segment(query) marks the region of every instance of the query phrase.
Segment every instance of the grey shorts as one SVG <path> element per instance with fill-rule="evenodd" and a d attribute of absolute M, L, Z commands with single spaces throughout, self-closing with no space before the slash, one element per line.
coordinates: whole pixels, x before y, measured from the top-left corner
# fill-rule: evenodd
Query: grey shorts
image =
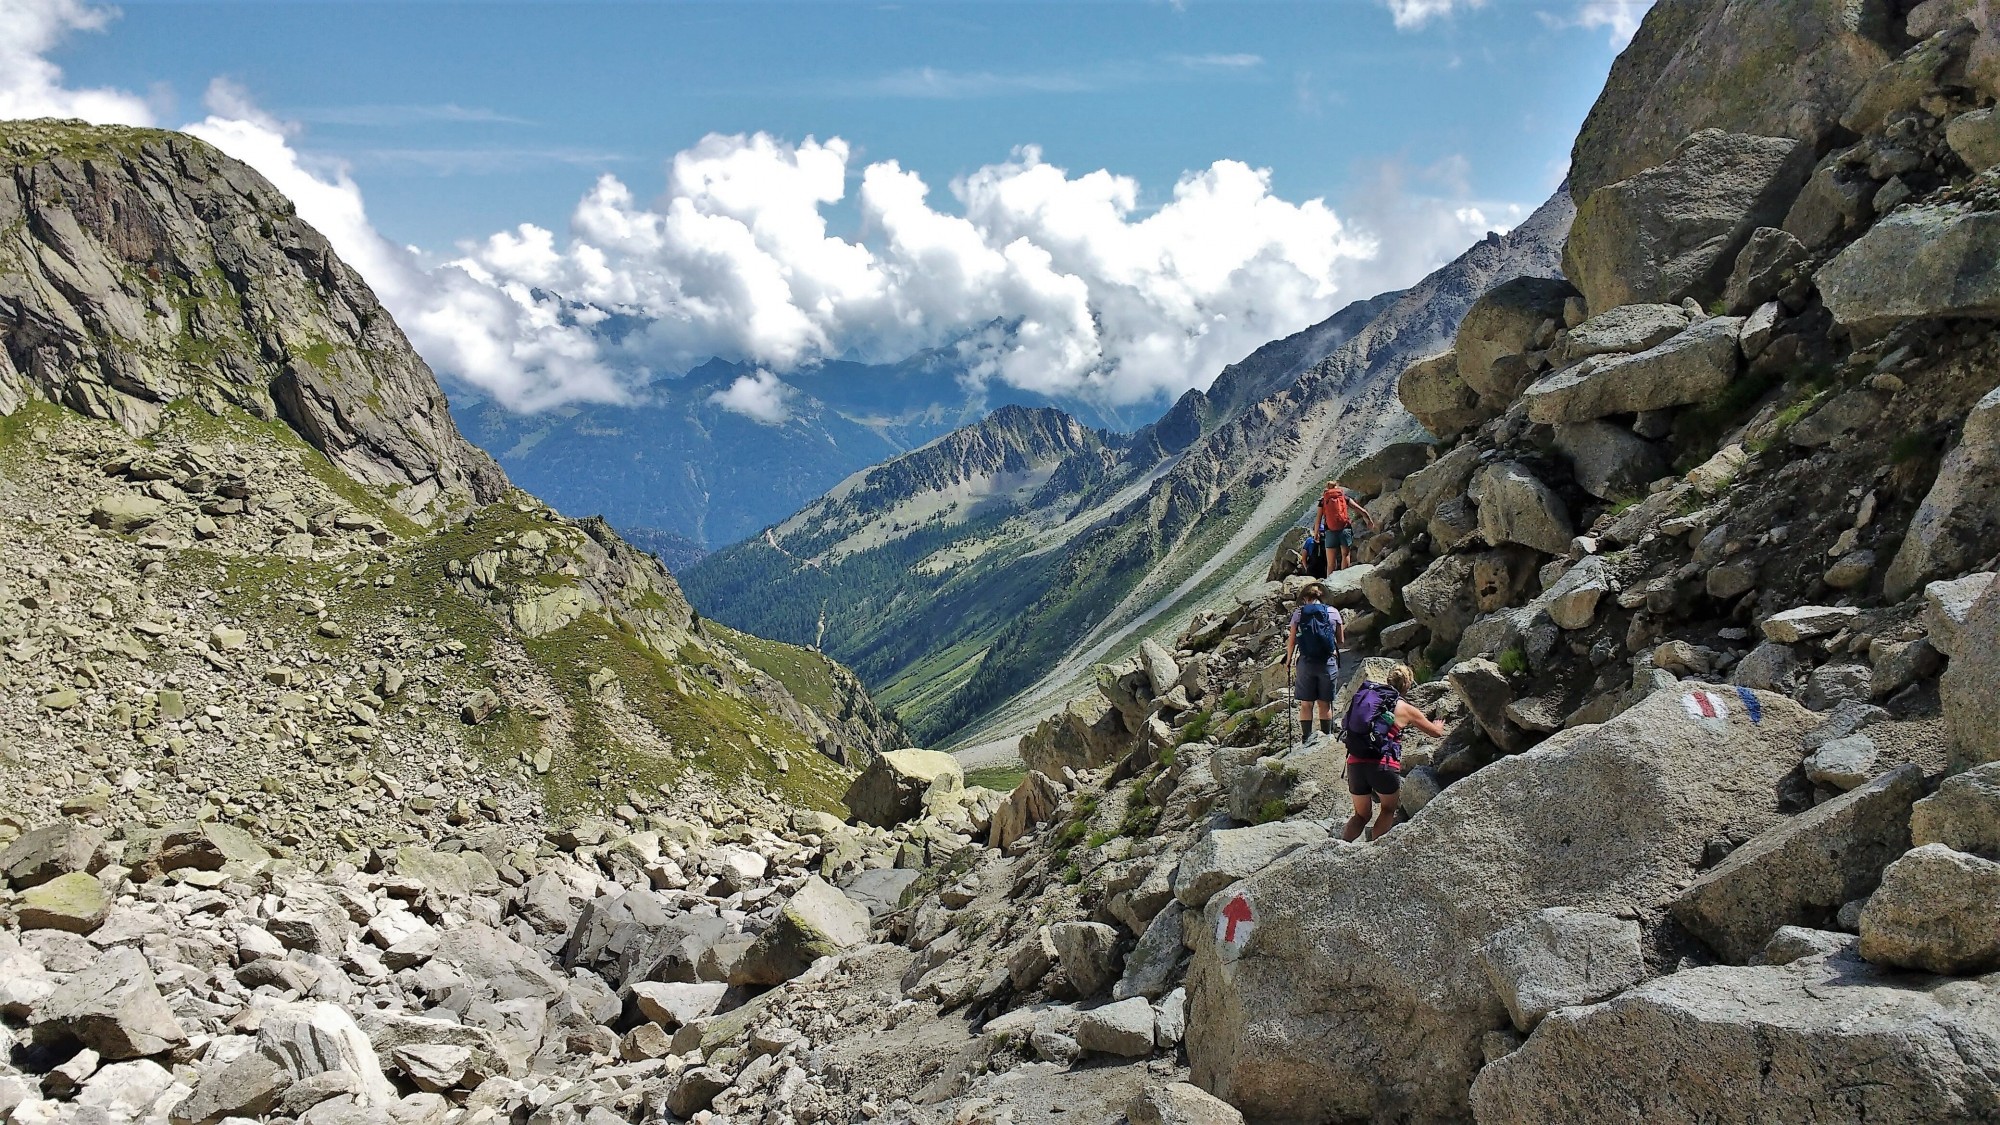
<path fill-rule="evenodd" d="M 1297 665 L 1294 686 L 1295 702 L 1332 702 L 1336 694 L 1335 678 L 1332 664 L 1327 662 L 1302 662 Z"/>

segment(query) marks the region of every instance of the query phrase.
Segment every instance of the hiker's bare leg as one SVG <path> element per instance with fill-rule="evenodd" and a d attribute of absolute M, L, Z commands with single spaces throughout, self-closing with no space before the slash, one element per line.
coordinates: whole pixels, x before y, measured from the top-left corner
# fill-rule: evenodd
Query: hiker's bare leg
<path fill-rule="evenodd" d="M 1372 798 L 1367 794 L 1352 794 L 1354 814 L 1346 822 L 1343 828 L 1342 839 L 1347 842 L 1352 842 L 1357 839 L 1368 822 Z"/>
<path fill-rule="evenodd" d="M 1399 795 L 1397 792 L 1381 795 L 1381 806 L 1374 823 L 1369 829 L 1369 838 L 1371 842 L 1379 839 L 1395 826 Z"/>

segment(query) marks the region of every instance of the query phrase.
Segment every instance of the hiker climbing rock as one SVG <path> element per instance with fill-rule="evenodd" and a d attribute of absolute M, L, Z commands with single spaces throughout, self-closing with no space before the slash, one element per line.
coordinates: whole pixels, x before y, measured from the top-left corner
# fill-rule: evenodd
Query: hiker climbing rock
<path fill-rule="evenodd" d="M 1442 737 L 1445 729 L 1406 699 L 1415 686 L 1415 677 L 1408 665 L 1399 664 L 1386 675 L 1386 683 L 1365 680 L 1356 690 L 1343 719 L 1343 735 L 1347 751 L 1347 774 L 1354 812 L 1343 827 L 1342 840 L 1353 842 L 1366 827 L 1371 842 L 1386 834 L 1395 824 L 1402 778 L 1400 770 L 1401 739 L 1404 728 L 1410 725 L 1433 737 Z M 1381 806 L 1372 826 L 1368 825 L 1373 804 L 1378 798 Z"/>
<path fill-rule="evenodd" d="M 1302 592 L 1303 603 L 1291 614 L 1285 661 L 1294 669 L 1294 696 L 1297 703 L 1301 744 L 1310 739 L 1312 712 L 1316 703 L 1322 734 L 1331 737 L 1333 730 L 1332 704 L 1337 688 L 1339 652 L 1344 641 L 1344 621 L 1323 602 L 1324 592 L 1320 585 L 1312 582 Z"/>
<path fill-rule="evenodd" d="M 1315 536 L 1324 545 L 1333 571 L 1344 569 L 1354 562 L 1354 520 L 1359 519 L 1372 531 L 1376 528 L 1373 519 L 1362 505 L 1335 478 L 1328 481 L 1318 501 L 1315 520 Z"/>

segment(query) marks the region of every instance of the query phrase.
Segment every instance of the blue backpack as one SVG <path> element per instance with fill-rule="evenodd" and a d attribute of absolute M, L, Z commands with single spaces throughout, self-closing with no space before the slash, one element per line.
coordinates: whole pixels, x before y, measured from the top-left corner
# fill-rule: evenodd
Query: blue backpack
<path fill-rule="evenodd" d="M 1343 720 L 1344 741 L 1350 758 L 1367 761 L 1397 761 L 1400 756 L 1400 732 L 1395 729 L 1395 710 L 1401 698 L 1392 687 L 1372 681 L 1364 681 L 1355 692 Z"/>
<path fill-rule="evenodd" d="M 1328 606 L 1315 602 L 1308 602 L 1300 608 L 1295 645 L 1296 658 L 1300 662 L 1325 662 L 1335 657 L 1337 650 L 1337 635 Z"/>

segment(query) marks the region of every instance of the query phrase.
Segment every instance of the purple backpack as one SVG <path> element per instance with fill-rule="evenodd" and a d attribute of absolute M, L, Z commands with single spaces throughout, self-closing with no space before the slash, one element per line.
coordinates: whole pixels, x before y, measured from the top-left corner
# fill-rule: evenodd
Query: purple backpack
<path fill-rule="evenodd" d="M 1344 742 L 1350 759 L 1373 762 L 1398 760 L 1400 756 L 1400 732 L 1395 725 L 1395 709 L 1401 697 L 1392 687 L 1373 681 L 1364 681 L 1357 689 L 1347 709 L 1343 722 Z"/>

